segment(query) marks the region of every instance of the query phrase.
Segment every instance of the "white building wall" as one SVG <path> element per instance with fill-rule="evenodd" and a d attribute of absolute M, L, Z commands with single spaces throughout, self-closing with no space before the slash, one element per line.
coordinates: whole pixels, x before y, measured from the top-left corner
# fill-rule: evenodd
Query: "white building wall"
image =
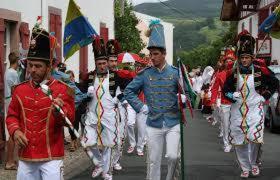
<path fill-rule="evenodd" d="M 280 64 L 280 40 L 278 39 L 276 39 L 272 38 L 272 53 L 271 60 L 278 60 L 278 64 Z"/>
<path fill-rule="evenodd" d="M 30 31 L 35 24 L 38 16 L 43 15 L 42 27 L 49 31 L 49 14 L 48 7 L 51 6 L 62 10 L 62 40 L 63 42 L 63 37 L 65 22 L 69 0 L 30 0 L 26 1 L 10 0 L 0 0 L 0 8 L 16 11 L 21 13 L 21 21 L 29 23 Z M 115 37 L 114 28 L 114 0 L 75 0 L 76 4 L 80 7 L 81 12 L 86 16 L 93 27 L 98 34 L 100 30 L 100 23 L 105 23 L 107 28 L 109 29 L 109 39 L 113 38 Z M 76 80 L 78 80 L 79 66 L 79 52 L 76 52 L 73 56 L 66 61 L 67 68 L 73 70 L 75 73 Z M 94 69 L 94 56 L 92 52 L 92 47 L 90 44 L 88 47 L 88 70 L 90 71 Z"/>
<path fill-rule="evenodd" d="M 174 27 L 173 24 L 165 22 L 162 20 L 160 20 L 164 28 L 165 39 L 166 47 L 166 53 L 167 51 L 166 59 L 168 63 L 169 64 L 173 64 L 173 31 Z M 146 46 L 141 52 L 147 55 L 149 55 L 149 51 L 147 50 L 148 40 L 149 40 L 148 37 L 145 36 L 145 33 L 148 29 L 149 24 L 151 20 L 159 19 L 159 18 L 136 12 L 134 12 L 136 16 L 140 21 L 140 22 L 137 27 L 141 32 L 141 37 Z"/>

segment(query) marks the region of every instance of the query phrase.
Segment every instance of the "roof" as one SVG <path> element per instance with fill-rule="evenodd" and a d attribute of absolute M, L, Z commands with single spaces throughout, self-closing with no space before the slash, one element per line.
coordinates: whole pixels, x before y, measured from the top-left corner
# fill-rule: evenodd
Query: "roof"
<path fill-rule="evenodd" d="M 257 11 L 259 6 L 260 0 L 223 0 L 223 3 L 221 11 L 220 19 L 223 21 L 236 21 L 242 19 L 243 16 L 244 18 L 244 14 L 248 14 Z"/>

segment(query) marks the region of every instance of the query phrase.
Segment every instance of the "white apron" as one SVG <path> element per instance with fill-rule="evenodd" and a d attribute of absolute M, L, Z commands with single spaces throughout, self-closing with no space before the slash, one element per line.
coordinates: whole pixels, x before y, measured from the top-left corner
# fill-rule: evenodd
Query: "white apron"
<path fill-rule="evenodd" d="M 246 75 L 242 75 L 238 74 L 239 77 L 237 85 L 238 86 L 238 90 L 241 94 L 241 98 L 238 99 L 237 102 L 232 104 L 231 109 L 229 140 L 231 144 L 235 145 L 239 145 L 248 144 L 249 141 L 256 143 L 263 143 L 264 118 L 264 114 L 263 107 L 264 98 L 259 94 L 255 91 L 254 80 L 254 73 Z"/>
<path fill-rule="evenodd" d="M 106 78 L 100 78 L 96 77 L 94 84 L 94 94 L 92 99 L 88 106 L 89 110 L 86 115 L 85 120 L 85 129 L 84 136 L 82 140 L 82 144 L 85 148 L 96 145 L 101 146 L 112 147 L 116 145 L 119 141 L 118 136 L 118 112 L 117 114 L 118 109 L 115 104 L 109 90 L 109 73 Z"/>

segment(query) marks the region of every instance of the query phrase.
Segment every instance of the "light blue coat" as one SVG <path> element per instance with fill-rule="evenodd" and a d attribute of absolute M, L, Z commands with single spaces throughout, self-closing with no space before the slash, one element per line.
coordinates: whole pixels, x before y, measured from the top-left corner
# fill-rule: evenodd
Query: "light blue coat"
<path fill-rule="evenodd" d="M 163 126 L 172 127 L 179 124 L 180 115 L 179 110 L 177 94 L 178 92 L 178 81 L 179 77 L 177 68 L 167 64 L 162 71 L 154 67 L 150 67 L 144 70 L 136 76 L 130 84 L 126 88 L 124 92 L 125 99 L 127 100 L 129 104 L 133 107 L 136 112 L 140 111 L 144 104 L 138 97 L 139 92 L 143 90 L 145 97 L 146 102 L 149 109 L 149 112 L 147 120 L 147 125 L 153 127 L 158 128 L 162 128 Z"/>

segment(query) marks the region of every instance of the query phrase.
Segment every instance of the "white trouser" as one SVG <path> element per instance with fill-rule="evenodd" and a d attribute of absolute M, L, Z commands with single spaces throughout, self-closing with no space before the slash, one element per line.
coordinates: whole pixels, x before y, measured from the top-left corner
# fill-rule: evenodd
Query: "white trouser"
<path fill-rule="evenodd" d="M 123 143 L 120 144 L 119 144 L 113 149 L 112 150 L 113 161 L 113 165 L 117 165 L 115 164 L 119 163 L 121 156 L 122 158 Z"/>
<path fill-rule="evenodd" d="M 135 136 L 134 125 L 132 126 L 128 126 L 128 136 L 130 144 L 130 146 L 134 147 L 137 146 L 137 150 L 139 150 L 143 151 L 144 145 L 145 145 L 146 131 L 146 125 L 147 115 L 146 115 L 141 112 L 136 114 L 136 118 L 137 134 L 138 132 L 137 139 L 137 145 L 136 143 Z"/>
<path fill-rule="evenodd" d="M 129 105 L 127 107 L 127 120 L 128 118 L 127 127 L 127 131 L 128 139 L 130 146 L 135 147 L 136 145 L 135 134 L 134 130 L 136 118 L 136 113 L 133 108 Z"/>
<path fill-rule="evenodd" d="M 31 162 L 23 161 L 19 160 L 17 175 L 17 180 L 63 180 L 63 168 L 64 168 L 62 160 L 54 160 L 42 162 Z"/>
<path fill-rule="evenodd" d="M 260 144 L 258 144 L 250 142 L 249 144 L 235 146 L 235 150 L 237 158 L 238 161 L 240 166 L 243 171 L 251 171 L 252 167 L 253 166 L 257 166 L 257 162 L 258 155 L 260 148 Z"/>
<path fill-rule="evenodd" d="M 146 128 L 147 132 L 148 148 L 148 154 L 147 175 L 147 180 L 160 180 L 161 178 L 161 162 L 164 142 L 166 142 L 166 156 L 168 160 L 168 173 L 166 177 L 166 180 L 173 180 L 174 178 L 176 166 L 179 157 L 179 153 L 180 143 L 179 145 L 180 139 L 180 126 L 179 124 L 171 128 L 166 127 L 160 128 L 155 128 L 147 126 Z"/>
<path fill-rule="evenodd" d="M 221 121 L 220 112 L 220 107 L 216 107 L 213 111 L 212 115 L 214 120 L 214 122 L 220 122 Z"/>
<path fill-rule="evenodd" d="M 147 115 L 143 114 L 145 113 L 139 112 L 141 113 L 137 113 L 136 117 L 137 133 L 138 134 L 137 137 L 137 150 L 139 150 L 143 151 L 145 143 L 146 135 L 146 125 Z"/>
<path fill-rule="evenodd" d="M 221 122 L 223 135 L 223 139 L 224 147 L 228 146 L 230 145 L 229 140 L 229 125 L 230 111 L 231 105 L 226 105 L 222 104 L 221 107 L 220 113 L 221 117 Z"/>
<path fill-rule="evenodd" d="M 99 152 L 101 151 L 98 147 L 94 146 L 95 147 L 89 147 L 87 148 L 87 152 L 88 156 L 92 159 L 94 165 L 102 168 L 104 174 L 111 173 L 112 163 L 112 156 L 111 154 L 112 148 L 108 147 L 104 147 L 102 151 L 103 152 Z"/>

